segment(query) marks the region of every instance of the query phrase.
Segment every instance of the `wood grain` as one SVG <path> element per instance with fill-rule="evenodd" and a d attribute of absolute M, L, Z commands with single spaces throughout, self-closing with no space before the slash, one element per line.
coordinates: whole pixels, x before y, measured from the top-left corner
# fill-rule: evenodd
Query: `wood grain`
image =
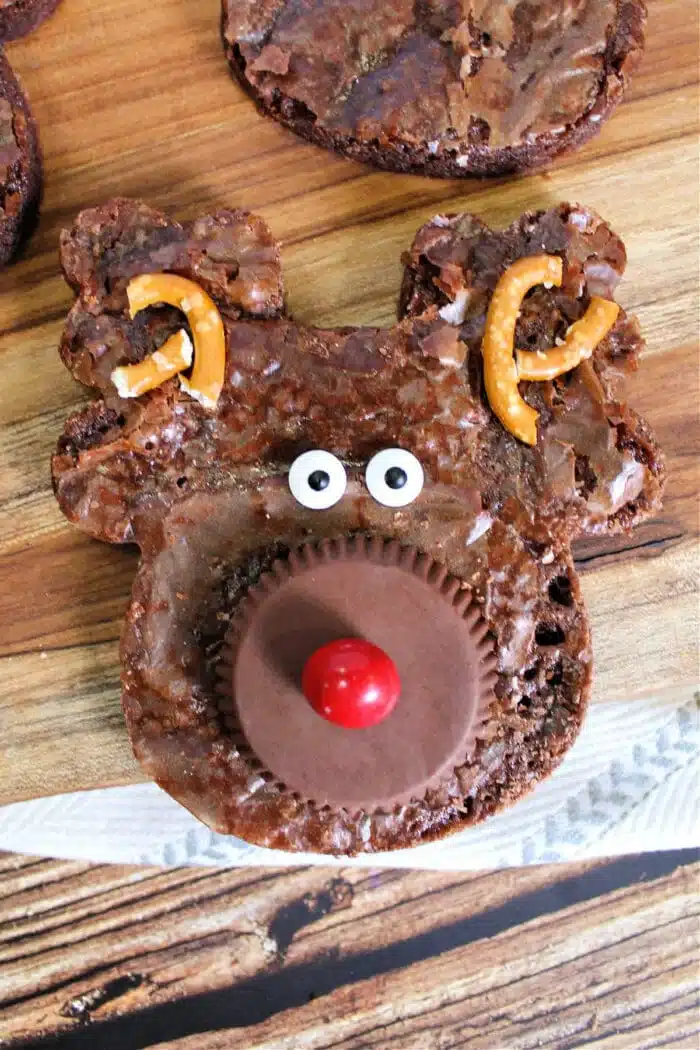
<path fill-rule="evenodd" d="M 290 309 L 301 320 L 321 324 L 390 324 L 394 316 L 402 253 L 417 227 L 438 210 L 474 210 L 493 225 L 508 223 L 525 208 L 548 206 L 562 199 L 583 200 L 609 219 L 628 245 L 629 263 L 621 294 L 624 305 L 640 315 L 649 348 L 636 382 L 632 401 L 645 411 L 668 452 L 671 480 L 663 515 L 630 537 L 582 545 L 579 552 L 595 633 L 597 672 L 595 700 L 686 688 L 697 676 L 697 379 L 697 6 L 694 0 L 650 0 L 649 47 L 628 99 L 597 140 L 543 175 L 506 181 L 451 182 L 380 173 L 324 153 L 261 118 L 229 77 L 218 39 L 218 0 L 115 1 L 108 6 L 69 0 L 40 32 L 7 49 L 26 85 L 41 127 L 46 163 L 46 192 L 41 224 L 22 261 L 0 275 L 0 356 L 5 381 L 0 389 L 0 728 L 3 750 L 0 802 L 141 778 L 130 753 L 119 712 L 117 638 L 135 564 L 134 554 L 93 543 L 65 524 L 51 495 L 48 460 L 65 416 L 86 397 L 59 364 L 55 349 L 71 297 L 57 269 L 58 231 L 81 209 L 115 194 L 139 195 L 185 219 L 222 205 L 243 205 L 261 213 L 282 241 Z"/>
<path fill-rule="evenodd" d="M 48 1031 L 59 1037 L 30 1044 L 48 1050 L 133 1050 L 147 1046 L 183 1050 L 356 1050 L 406 1050 L 571 1048 L 589 1046 L 609 1050 L 697 1046 L 698 877 L 700 868 L 684 853 L 469 875 L 305 869 L 280 872 L 136 869 L 0 856 L 0 1046 Z"/>

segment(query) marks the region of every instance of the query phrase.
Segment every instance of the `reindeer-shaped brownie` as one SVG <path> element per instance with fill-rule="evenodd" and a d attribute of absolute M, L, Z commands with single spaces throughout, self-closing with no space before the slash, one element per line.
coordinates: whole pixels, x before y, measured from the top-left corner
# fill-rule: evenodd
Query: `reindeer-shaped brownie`
<path fill-rule="evenodd" d="M 60 348 L 64 363 L 98 397 L 68 421 L 52 464 L 56 494 L 65 515 L 95 538 L 139 544 L 141 557 L 121 641 L 123 707 L 133 749 L 149 776 L 211 827 L 266 846 L 347 854 L 413 846 L 475 823 L 518 799 L 557 766 L 581 727 L 592 679 L 589 627 L 570 551 L 573 536 L 625 527 L 658 507 L 664 470 L 650 433 L 619 399 L 618 380 L 641 342 L 636 322 L 611 302 L 611 275 L 624 267 L 623 247 L 599 219 L 582 209 L 563 208 L 521 220 L 517 230 L 538 228 L 536 254 L 554 286 L 516 295 L 514 266 L 535 280 L 534 253 L 514 230 L 493 234 L 472 218 L 437 219 L 420 233 L 407 266 L 400 322 L 392 328 L 315 329 L 285 317 L 279 251 L 263 222 L 243 212 L 223 212 L 181 225 L 140 203 L 120 199 L 82 214 L 61 240 L 63 271 L 77 295 Z M 508 316 L 496 317 L 498 304 L 511 309 L 518 368 L 529 368 L 534 381 L 501 387 L 498 340 L 508 335 Z M 584 345 L 602 292 L 608 296 L 595 348 Z M 506 429 L 514 410 L 535 427 L 520 438 Z M 551 380 L 540 377 L 558 359 L 567 369 Z"/>

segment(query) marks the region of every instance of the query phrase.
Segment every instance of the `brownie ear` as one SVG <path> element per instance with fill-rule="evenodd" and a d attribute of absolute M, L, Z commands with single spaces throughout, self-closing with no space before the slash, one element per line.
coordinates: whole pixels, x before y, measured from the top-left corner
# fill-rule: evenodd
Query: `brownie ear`
<path fill-rule="evenodd" d="M 117 198 L 100 207 L 81 212 L 72 228 L 61 233 L 60 256 L 65 277 L 78 297 L 69 314 L 59 349 L 63 361 L 78 381 L 107 393 L 111 390 L 110 374 L 117 365 L 138 362 L 154 350 L 183 322 L 182 314 L 171 308 L 146 311 L 132 320 L 129 315 L 126 288 L 133 277 L 149 272 L 169 272 L 184 276 L 200 285 L 213 299 L 224 319 L 278 317 L 283 311 L 283 291 L 279 247 L 263 220 L 244 211 L 221 211 L 181 225 L 141 201 Z"/>
<path fill-rule="evenodd" d="M 118 267 L 121 259 L 137 246 L 139 241 L 154 248 L 157 236 L 166 237 L 169 230 L 171 237 L 176 237 L 181 229 L 180 224 L 173 222 L 164 214 L 141 201 L 124 198 L 114 198 L 101 206 L 84 210 L 79 213 L 72 227 L 61 231 L 59 254 L 64 277 L 75 293 L 83 297 L 85 303 L 97 307 L 124 306 L 120 296 L 117 302 L 110 301 L 111 267 Z"/>
<path fill-rule="evenodd" d="M 419 230 L 407 255 L 399 307 L 400 317 L 415 317 L 431 310 L 453 325 L 469 348 L 468 362 L 474 390 L 481 386 L 480 347 L 490 298 L 502 273 L 518 258 L 544 253 L 561 256 L 565 267 L 561 289 L 535 288 L 522 306 L 516 332 L 516 345 L 543 351 L 554 345 L 571 323 L 579 319 L 591 296 L 612 299 L 627 262 L 623 242 L 596 213 L 578 205 L 562 204 L 546 212 L 526 213 L 504 231 L 492 231 L 473 215 L 437 216 Z M 649 428 L 624 401 L 625 377 L 637 367 L 638 356 L 644 345 L 638 322 L 621 310 L 613 328 L 595 349 L 592 360 L 557 381 L 531 384 L 528 400 L 541 411 L 539 427 L 543 480 L 550 479 L 555 490 L 577 491 L 579 510 L 571 524 L 573 535 L 614 533 L 634 526 L 658 510 L 665 476 L 664 459 Z"/>
<path fill-rule="evenodd" d="M 500 275 L 518 258 L 544 253 L 561 256 L 564 263 L 564 276 L 561 291 L 557 294 L 561 306 L 564 299 L 575 300 L 585 295 L 612 299 L 626 268 L 626 251 L 622 240 L 596 212 L 582 206 L 563 203 L 547 211 L 526 212 L 505 230 L 493 231 L 473 214 L 438 215 L 419 229 L 408 252 L 403 255 L 404 272 L 399 304 L 399 317 L 420 315 L 429 307 L 447 308 L 445 318 L 452 323 L 468 323 L 482 317 Z"/>
<path fill-rule="evenodd" d="M 221 211 L 181 225 L 141 201 L 119 198 L 80 214 L 72 228 L 61 234 L 60 257 L 66 279 L 78 297 L 68 316 L 59 350 L 63 361 L 78 381 L 99 391 L 103 396 L 68 420 L 52 463 L 54 486 L 59 503 L 66 516 L 94 537 L 111 542 L 126 542 L 135 538 L 135 519 L 143 511 L 151 522 L 158 520 L 160 504 L 178 492 L 180 443 L 190 436 L 178 431 L 177 384 L 172 380 L 138 400 L 121 398 L 110 377 L 116 366 L 142 361 L 185 325 L 185 316 L 174 307 L 157 306 L 130 317 L 126 288 L 133 277 L 150 272 L 171 272 L 194 281 L 212 297 L 227 328 L 241 318 L 274 318 L 283 312 L 283 293 L 279 249 L 264 221 L 243 211 Z M 157 445 L 165 427 L 169 434 L 167 471 L 160 461 Z"/>

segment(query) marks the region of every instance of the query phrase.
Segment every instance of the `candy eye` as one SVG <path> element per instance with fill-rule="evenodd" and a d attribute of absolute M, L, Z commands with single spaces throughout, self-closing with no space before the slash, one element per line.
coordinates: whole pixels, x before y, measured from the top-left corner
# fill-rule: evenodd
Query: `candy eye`
<path fill-rule="evenodd" d="M 413 454 L 403 449 L 394 448 L 382 450 L 370 460 L 366 470 L 365 480 L 370 493 L 377 502 L 389 507 L 403 507 L 413 502 L 421 492 L 424 482 L 424 473 L 421 464 Z"/>
<path fill-rule="evenodd" d="M 314 510 L 328 509 L 337 503 L 345 493 L 347 481 L 345 468 L 338 458 L 325 450 L 315 449 L 302 454 L 293 461 L 289 473 L 288 482 L 292 495 L 304 507 Z"/>

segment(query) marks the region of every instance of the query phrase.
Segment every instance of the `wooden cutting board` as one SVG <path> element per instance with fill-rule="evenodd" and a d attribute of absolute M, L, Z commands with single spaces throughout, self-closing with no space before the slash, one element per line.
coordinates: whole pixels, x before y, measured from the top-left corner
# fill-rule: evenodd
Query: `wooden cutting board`
<path fill-rule="evenodd" d="M 322 325 L 392 323 L 400 278 L 400 257 L 418 226 L 438 211 L 473 210 L 492 225 L 506 224 L 527 208 L 546 207 L 565 199 L 587 203 L 609 220 L 627 243 L 629 262 L 620 297 L 626 308 L 639 314 L 649 345 L 630 398 L 648 417 L 668 454 L 671 476 L 664 512 L 630 536 L 581 544 L 577 552 L 593 624 L 597 672 L 594 702 L 653 694 L 663 697 L 691 691 L 698 674 L 697 589 L 698 319 L 697 0 L 651 0 L 647 53 L 627 100 L 596 140 L 545 175 L 487 182 L 435 180 L 381 173 L 324 153 L 262 118 L 228 75 L 219 40 L 219 0 L 114 0 L 108 6 L 85 0 L 65 0 L 57 15 L 34 35 L 6 49 L 31 98 L 41 131 L 46 163 L 46 191 L 41 223 L 22 260 L 0 275 L 0 802 L 143 779 L 129 749 L 119 704 L 117 639 L 136 563 L 134 552 L 94 543 L 64 521 L 52 497 L 48 460 L 65 417 L 87 397 L 62 367 L 55 350 L 71 296 L 58 270 L 58 233 L 80 209 L 117 194 L 139 196 L 183 219 L 223 206 L 244 206 L 263 215 L 281 242 L 290 310 L 301 320 Z"/>

